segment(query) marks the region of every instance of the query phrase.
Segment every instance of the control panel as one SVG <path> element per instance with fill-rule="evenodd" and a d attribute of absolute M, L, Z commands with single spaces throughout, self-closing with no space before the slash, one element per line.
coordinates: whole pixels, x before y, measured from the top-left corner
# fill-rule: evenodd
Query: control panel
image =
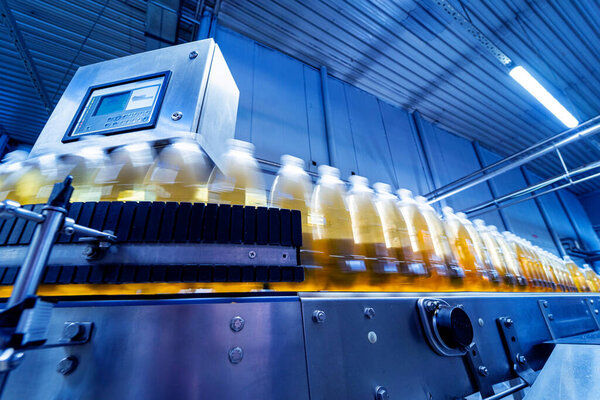
<path fill-rule="evenodd" d="M 141 129 L 154 127 L 160 108 L 170 74 L 168 71 L 157 74 L 91 87 L 89 89 L 70 128 L 64 137 L 63 142 L 77 140 L 80 136 L 115 134 Z"/>

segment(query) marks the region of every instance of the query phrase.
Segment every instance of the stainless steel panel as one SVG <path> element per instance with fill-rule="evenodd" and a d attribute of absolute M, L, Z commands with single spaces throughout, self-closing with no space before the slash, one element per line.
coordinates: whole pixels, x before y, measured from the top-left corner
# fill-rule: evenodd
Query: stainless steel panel
<path fill-rule="evenodd" d="M 209 156 L 218 164 L 225 149 L 222 145 L 226 139 L 233 137 L 239 92 L 219 49 L 211 38 L 205 40 L 178 45 L 89 65 L 79 68 L 57 105 L 31 151 L 31 157 L 50 152 L 61 154 L 74 152 L 85 146 L 94 145 L 106 148 L 144 141 L 154 141 L 181 137 L 199 140 L 206 145 Z M 87 137 L 83 140 L 65 143 L 61 141 L 85 96 L 89 87 L 143 76 L 164 71 L 172 71 L 156 125 L 152 128 L 106 136 L 100 135 Z M 175 120 L 170 117 L 176 112 L 182 113 L 181 119 Z M 190 53 L 196 51 L 197 57 L 190 57 Z M 200 135 L 195 134 L 200 126 Z M 202 117 L 205 109 L 208 115 Z"/>
<path fill-rule="evenodd" d="M 592 400 L 598 399 L 599 395 L 598 383 L 600 379 L 600 346 L 594 345 L 582 345 L 559 344 L 555 348 L 542 371 L 526 396 L 524 400 Z"/>
<path fill-rule="evenodd" d="M 52 342 L 61 336 L 64 321 L 92 321 L 95 326 L 91 340 L 88 344 L 66 348 L 55 348 L 28 352 L 23 363 L 9 377 L 3 399 L 241 399 L 308 399 L 307 380 L 300 305 L 297 297 L 251 298 L 229 298 L 146 301 L 116 301 L 60 304 L 54 311 L 49 333 Z M 68 355 L 76 357 L 79 365 L 73 373 L 63 376 L 57 372 L 57 363 Z M 243 350 L 243 359 L 237 365 L 230 362 L 229 351 L 238 346 Z M 244 318 L 244 328 L 236 332 L 230 327 L 231 319 L 237 316 Z"/>

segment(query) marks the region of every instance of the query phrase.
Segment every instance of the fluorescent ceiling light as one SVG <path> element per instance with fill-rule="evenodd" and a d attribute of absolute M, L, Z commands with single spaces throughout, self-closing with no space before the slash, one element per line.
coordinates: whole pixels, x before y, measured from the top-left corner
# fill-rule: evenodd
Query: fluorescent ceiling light
<path fill-rule="evenodd" d="M 579 123 L 577 119 L 544 88 L 526 69 L 521 66 L 517 66 L 509 71 L 510 76 L 518 82 L 522 86 L 566 126 L 570 128 L 576 127 Z"/>

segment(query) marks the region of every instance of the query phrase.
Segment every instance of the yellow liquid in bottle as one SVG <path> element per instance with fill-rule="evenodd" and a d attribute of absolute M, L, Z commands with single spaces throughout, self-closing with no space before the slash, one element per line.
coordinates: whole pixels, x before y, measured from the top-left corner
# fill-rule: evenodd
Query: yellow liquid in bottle
<path fill-rule="evenodd" d="M 368 284 L 371 290 L 391 290 L 391 283 L 398 276 L 397 261 L 390 257 L 385 242 L 381 220 L 375 205 L 373 192 L 368 186 L 367 178 L 355 175 L 350 177 L 352 186 L 348 196 L 348 205 L 351 217 L 356 254 L 364 258 L 368 277 Z"/>
<path fill-rule="evenodd" d="M 406 220 L 397 204 L 397 198 L 391 193 L 391 189 L 389 185 L 377 182 L 374 186 L 376 190 L 375 204 L 382 224 L 385 243 L 389 253 L 390 257 L 397 259 L 398 274 L 395 274 L 390 283 L 390 290 L 395 291 L 399 291 L 422 290 L 425 283 L 424 281 L 427 277 L 427 270 L 420 251 L 415 250 L 411 242 L 411 237 Z"/>
<path fill-rule="evenodd" d="M 491 279 L 497 291 L 511 291 L 515 290 L 516 282 L 516 278 L 508 271 L 502 250 L 499 245 L 496 239 L 489 228 L 485 226 L 484 222 L 481 220 L 474 220 L 476 230 L 489 258 L 491 266 L 495 272 L 494 278 Z"/>
<path fill-rule="evenodd" d="M 539 283 L 532 270 L 533 270 L 532 266 L 533 264 L 529 252 L 527 252 L 523 244 L 519 238 L 505 231 L 505 235 L 517 258 L 519 264 L 520 270 L 523 276 L 526 280 L 528 284 L 528 291 L 540 291 Z"/>
<path fill-rule="evenodd" d="M 566 269 L 567 269 L 578 292 L 588 292 L 590 291 L 582 271 L 569 257 L 565 257 L 564 260 Z"/>
<path fill-rule="evenodd" d="M 335 290 L 360 290 L 361 286 L 354 283 L 360 283 L 358 277 L 366 271 L 365 262 L 352 256 L 355 252 L 351 219 L 345 200 L 346 192 L 344 184 L 339 178 L 339 170 L 328 166 L 319 166 L 320 178 L 314 190 L 311 202 L 312 215 L 311 220 L 313 227 L 313 241 L 316 263 L 322 267 L 323 281 L 326 289 Z"/>
<path fill-rule="evenodd" d="M 195 141 L 179 140 L 163 148 L 149 170 L 144 180 L 146 193 L 146 200 L 176 202 L 206 203 L 208 199 L 208 179 L 212 169 L 211 162 Z"/>
<path fill-rule="evenodd" d="M 271 284 L 270 287 L 276 290 L 307 291 L 323 290 L 322 272 L 315 262 L 313 252 L 313 228 L 310 222 L 310 204 L 313 187 L 310 177 L 304 170 L 304 163 L 301 159 L 287 155 L 283 155 L 281 160 L 283 165 L 275 179 L 271 191 L 269 205 L 273 207 L 300 211 L 302 220 L 302 247 L 300 251 L 300 258 L 305 270 L 305 281 L 300 283 L 284 282 Z"/>
<path fill-rule="evenodd" d="M 143 142 L 120 147 L 111 152 L 109 156 L 110 160 L 108 166 L 100 170 L 96 176 L 95 184 L 101 187 L 101 200 L 106 201 L 141 201 L 145 199 L 145 192 L 144 179 L 153 161 L 154 155 L 152 149 L 148 143 Z"/>
<path fill-rule="evenodd" d="M 599 292 L 600 290 L 600 277 L 589 267 L 590 266 L 586 264 L 585 263 L 583 272 L 586 280 L 591 292 Z"/>
<path fill-rule="evenodd" d="M 208 184 L 209 192 L 208 196 L 210 203 L 253 206 L 267 206 L 266 194 L 264 188 L 264 183 L 257 162 L 253 156 L 253 152 L 254 146 L 249 143 L 233 139 L 229 141 L 229 149 L 224 156 L 223 165 L 223 172 L 215 167 L 210 175 Z"/>
<path fill-rule="evenodd" d="M 508 242 L 504 236 L 497 231 L 495 226 L 489 227 L 491 233 L 494 237 L 500 249 L 501 249 L 507 272 L 508 279 L 512 282 L 514 282 L 514 290 L 519 291 L 524 291 L 528 290 L 528 283 L 521 270 L 518 258 L 512 245 Z"/>
<path fill-rule="evenodd" d="M 68 166 L 69 174 L 73 176 L 73 184 L 74 190 L 71 198 L 71 202 L 91 202 L 100 201 L 102 194 L 102 187 L 96 184 L 96 178 L 100 171 L 109 166 L 108 161 L 108 157 L 102 149 L 98 148 L 85 148 L 77 154 L 64 156 L 64 163 Z"/>

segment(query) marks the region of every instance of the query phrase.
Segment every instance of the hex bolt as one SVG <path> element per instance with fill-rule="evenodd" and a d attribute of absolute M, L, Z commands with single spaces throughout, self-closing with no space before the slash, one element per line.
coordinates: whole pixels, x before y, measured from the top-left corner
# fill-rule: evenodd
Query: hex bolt
<path fill-rule="evenodd" d="M 62 337 L 63 339 L 72 341 L 78 339 L 84 333 L 84 329 L 82 325 L 76 322 L 66 322 L 63 328 Z"/>
<path fill-rule="evenodd" d="M 389 394 L 386 388 L 382 386 L 378 386 L 375 390 L 375 399 L 378 400 L 389 400 Z"/>
<path fill-rule="evenodd" d="M 180 120 L 183 116 L 183 113 L 179 111 L 175 111 L 171 116 L 172 120 L 176 121 Z"/>
<path fill-rule="evenodd" d="M 317 323 L 321 323 L 325 322 L 326 318 L 326 315 L 324 311 L 320 310 L 315 310 L 312 315 L 313 321 Z"/>
<path fill-rule="evenodd" d="M 482 327 L 483 327 L 485 323 L 484 324 L 484 320 L 481 318 L 479 318 L 478 321 L 479 326 Z"/>
<path fill-rule="evenodd" d="M 256 252 L 254 250 L 250 250 L 248 253 L 248 257 L 251 259 L 254 259 L 256 256 Z"/>
<path fill-rule="evenodd" d="M 238 316 L 236 316 L 231 319 L 230 323 L 230 327 L 233 332 L 237 332 L 241 331 L 244 327 L 245 325 L 245 321 L 242 317 Z"/>
<path fill-rule="evenodd" d="M 489 372 L 486 366 L 481 365 L 481 366 L 478 367 L 478 371 L 479 375 L 484 376 L 488 376 Z"/>
<path fill-rule="evenodd" d="M 74 232 L 74 228 L 72 226 L 68 226 L 63 229 L 63 233 L 67 235 L 72 235 Z"/>
<path fill-rule="evenodd" d="M 72 356 L 68 356 L 59 361 L 56 368 L 57 372 L 65 376 L 71 373 L 76 369 L 78 365 L 78 361 L 76 357 Z"/>
<path fill-rule="evenodd" d="M 189 59 L 194 59 L 198 56 L 198 52 L 194 50 L 189 53 Z"/>
<path fill-rule="evenodd" d="M 594 310 L 595 314 L 599 314 L 599 310 L 597 309 Z"/>
<path fill-rule="evenodd" d="M 516 360 L 518 363 L 523 365 L 524 364 L 528 361 L 527 360 L 525 356 L 520 354 L 517 354 L 516 356 Z"/>
<path fill-rule="evenodd" d="M 233 364 L 237 364 L 241 362 L 243 358 L 243 352 L 242 348 L 238 347 L 233 347 L 235 348 L 230 349 L 228 354 L 230 362 Z"/>
<path fill-rule="evenodd" d="M 594 300 L 592 299 L 590 299 L 590 303 L 593 304 L 594 304 Z"/>
<path fill-rule="evenodd" d="M 505 327 L 509 328 L 512 327 L 513 323 L 514 323 L 512 319 L 510 318 L 506 318 L 504 321 L 504 323 Z"/>
<path fill-rule="evenodd" d="M 375 344 L 377 341 L 377 336 L 375 332 L 374 331 L 370 331 L 367 336 L 368 340 L 371 344 Z"/>
<path fill-rule="evenodd" d="M 87 257 L 92 257 L 94 253 L 94 248 L 91 246 L 87 246 L 83 249 L 82 254 Z"/>
<path fill-rule="evenodd" d="M 375 314 L 375 310 L 371 307 L 367 307 L 365 308 L 364 309 L 364 316 L 369 319 L 370 319 L 374 318 Z"/>
<path fill-rule="evenodd" d="M 435 311 L 439 308 L 440 304 L 438 301 L 427 301 L 425 305 L 426 310 L 430 312 L 434 312 Z"/>
<path fill-rule="evenodd" d="M 548 314 L 548 319 L 552 321 L 553 319 L 554 321 L 554 317 L 553 314 Z"/>
<path fill-rule="evenodd" d="M 543 301 L 543 304 L 544 308 L 548 308 L 548 302 L 547 301 Z"/>

